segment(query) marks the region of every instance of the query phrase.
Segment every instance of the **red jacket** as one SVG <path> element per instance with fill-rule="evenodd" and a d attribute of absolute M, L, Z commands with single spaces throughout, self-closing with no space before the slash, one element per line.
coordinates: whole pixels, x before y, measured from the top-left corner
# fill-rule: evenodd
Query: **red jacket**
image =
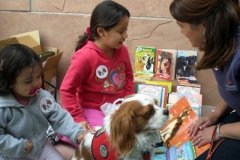
<path fill-rule="evenodd" d="M 104 52 L 95 45 L 92 41 L 88 41 L 86 45 L 75 53 L 72 58 L 71 63 L 63 80 L 61 85 L 60 90 L 61 99 L 63 107 L 67 109 L 72 115 L 76 122 L 79 122 L 84 120 L 81 107 L 86 107 L 100 110 L 100 106 L 106 102 L 113 103 L 116 99 L 125 97 L 127 95 L 134 93 L 133 74 L 132 68 L 127 48 L 123 45 L 115 52 L 112 59 L 109 59 Z"/>

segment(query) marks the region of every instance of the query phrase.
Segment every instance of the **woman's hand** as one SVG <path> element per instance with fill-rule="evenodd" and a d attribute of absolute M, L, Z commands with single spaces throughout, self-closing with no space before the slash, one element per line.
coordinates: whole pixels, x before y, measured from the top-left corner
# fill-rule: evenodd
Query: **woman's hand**
<path fill-rule="evenodd" d="M 205 129 L 205 128 L 210 126 L 216 123 L 218 118 L 219 117 L 215 116 L 215 114 L 210 114 L 209 116 L 205 116 L 200 118 L 194 123 L 193 122 L 193 126 L 192 124 L 189 128 L 188 134 L 189 132 L 190 137 L 192 137 L 196 136 L 199 131 Z"/>
<path fill-rule="evenodd" d="M 208 127 L 202 130 L 199 130 L 196 136 L 193 137 L 192 140 L 193 145 L 196 146 L 200 147 L 206 144 L 211 143 L 212 139 L 213 132 L 216 126 L 210 126 L 212 127 Z M 216 141 L 220 139 L 221 137 L 219 135 L 215 135 L 213 141 Z"/>
<path fill-rule="evenodd" d="M 93 133 L 95 133 L 95 130 L 86 122 L 88 121 L 83 121 L 79 123 L 81 124 L 81 126 L 87 131 Z"/>

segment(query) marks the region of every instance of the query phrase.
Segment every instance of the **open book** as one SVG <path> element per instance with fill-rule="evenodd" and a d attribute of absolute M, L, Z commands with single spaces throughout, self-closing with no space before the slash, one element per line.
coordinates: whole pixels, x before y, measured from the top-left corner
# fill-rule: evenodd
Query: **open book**
<path fill-rule="evenodd" d="M 199 147 L 193 146 L 191 140 L 189 136 L 188 131 L 189 126 L 193 124 L 198 118 L 198 117 L 194 112 L 192 108 L 189 103 L 185 97 L 183 97 L 177 101 L 169 110 L 169 119 L 162 128 L 161 127 L 160 133 L 167 148 L 166 156 L 167 160 L 178 160 L 182 158 L 188 160 L 193 160 L 200 155 L 210 147 L 210 144 L 207 144 L 201 147 Z"/>

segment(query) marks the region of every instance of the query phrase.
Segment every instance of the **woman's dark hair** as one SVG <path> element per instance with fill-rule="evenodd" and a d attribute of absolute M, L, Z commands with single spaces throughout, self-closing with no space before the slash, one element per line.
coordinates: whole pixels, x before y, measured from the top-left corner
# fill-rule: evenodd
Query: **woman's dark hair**
<path fill-rule="evenodd" d="M 90 25 L 90 34 L 87 34 L 86 32 L 81 36 L 79 36 L 79 39 L 76 46 L 75 51 L 76 51 L 81 48 L 86 44 L 87 40 L 93 40 L 98 37 L 97 28 L 99 27 L 103 28 L 108 31 L 109 30 L 113 27 L 118 24 L 118 23 L 122 18 L 122 17 L 126 16 L 130 17 L 130 13 L 129 12 L 126 8 L 119 4 L 113 1 L 107 0 L 98 4 L 93 11 L 91 16 Z"/>
<path fill-rule="evenodd" d="M 10 85 L 14 84 L 19 73 L 26 67 L 34 67 L 36 64 L 42 67 L 42 63 L 40 57 L 30 48 L 24 45 L 20 44 L 13 44 L 5 47 L 0 51 L 0 95 L 6 95 L 10 93 L 11 93 L 10 86 Z"/>
<path fill-rule="evenodd" d="M 170 10 L 171 14 L 177 21 L 191 24 L 194 26 L 203 23 L 205 26 L 205 45 L 204 49 L 205 53 L 200 61 L 197 65 L 197 69 L 205 69 L 224 66 L 233 56 L 235 54 L 237 45 L 237 39 L 236 34 L 238 29 L 240 14 L 239 4 L 238 0 L 174 0 L 170 6 Z"/>

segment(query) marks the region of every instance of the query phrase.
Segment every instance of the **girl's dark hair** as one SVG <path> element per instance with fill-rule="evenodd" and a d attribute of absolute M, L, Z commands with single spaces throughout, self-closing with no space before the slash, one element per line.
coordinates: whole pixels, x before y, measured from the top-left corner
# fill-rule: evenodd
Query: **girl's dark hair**
<path fill-rule="evenodd" d="M 5 47 L 0 51 L 0 95 L 6 95 L 10 93 L 11 93 L 10 86 L 10 85 L 14 84 L 19 73 L 26 67 L 29 67 L 37 65 L 36 64 L 42 67 L 42 63 L 41 60 L 37 54 L 30 48 L 24 45 L 20 44 L 13 44 Z"/>
<path fill-rule="evenodd" d="M 173 0 L 170 6 L 170 11 L 172 16 L 178 21 L 192 24 L 194 26 L 203 23 L 205 26 L 205 43 L 205 47 L 204 49 L 205 53 L 200 61 L 197 65 L 197 69 L 207 69 L 217 67 L 221 67 L 232 58 L 236 51 L 237 43 L 237 39 L 236 34 L 238 29 L 240 14 L 239 4 L 238 0 L 178 0 Z"/>
<path fill-rule="evenodd" d="M 118 23 L 122 18 L 122 17 L 126 16 L 130 17 L 130 13 L 129 12 L 126 8 L 119 4 L 113 1 L 107 0 L 98 4 L 93 11 L 91 16 L 90 23 L 90 34 L 87 34 L 86 32 L 81 36 L 79 36 L 79 39 L 76 46 L 75 51 L 76 51 L 81 48 L 86 44 L 87 40 L 93 40 L 98 37 L 97 28 L 99 27 L 103 28 L 108 31 L 109 30 L 113 27 L 118 24 Z"/>

